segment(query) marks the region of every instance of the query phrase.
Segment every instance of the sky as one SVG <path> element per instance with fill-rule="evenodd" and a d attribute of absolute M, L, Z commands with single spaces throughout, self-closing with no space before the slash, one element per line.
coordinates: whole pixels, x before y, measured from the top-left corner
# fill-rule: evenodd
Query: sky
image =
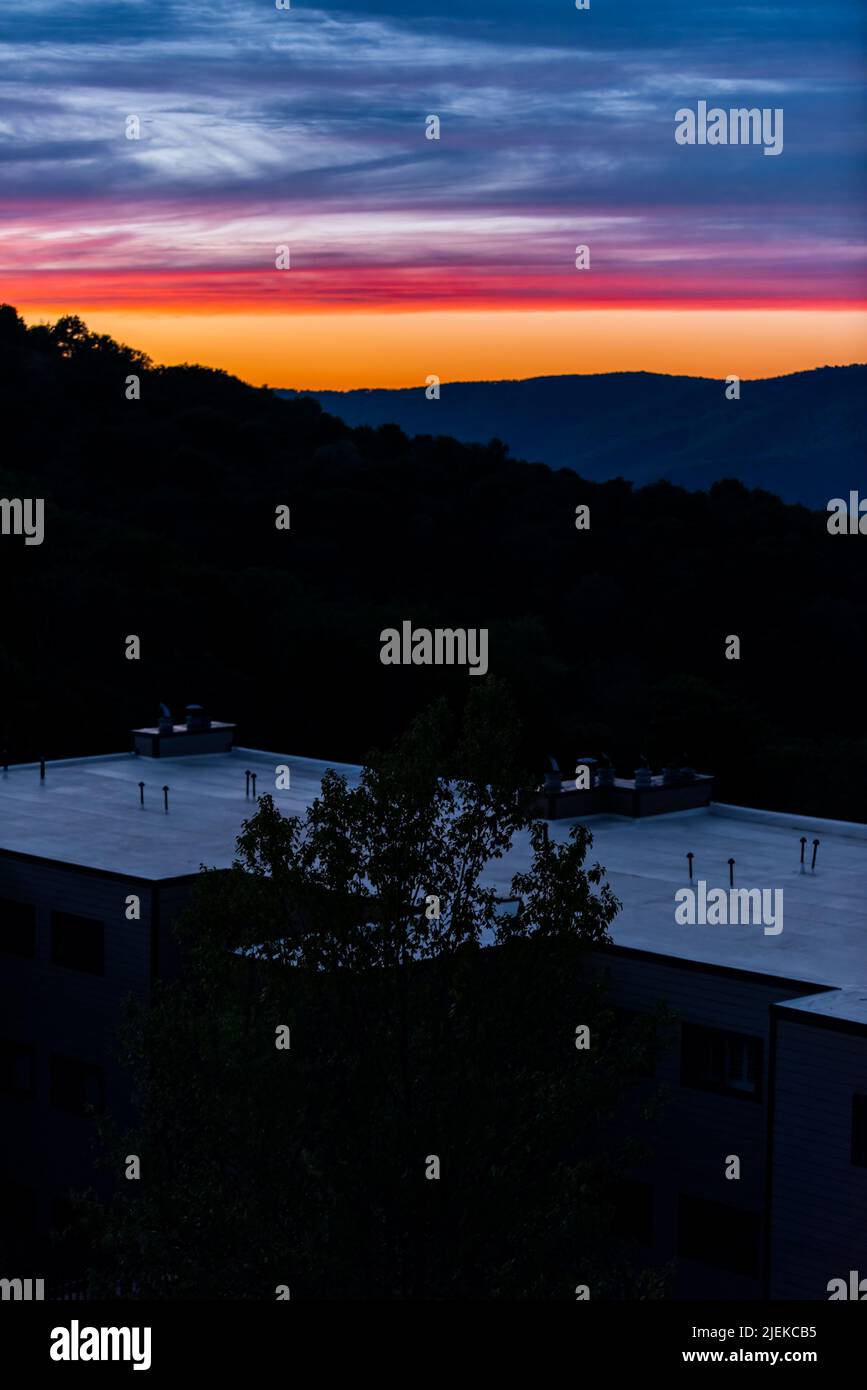
<path fill-rule="evenodd" d="M 867 359 L 865 316 L 865 184 L 867 9 L 862 0 L 725 3 L 720 0 L 597 0 L 580 12 L 570 0 L 341 0 L 333 5 L 296 0 L 284 11 L 268 0 L 15 0 L 0 18 L 0 295 L 34 323 L 70 313 L 165 362 L 196 361 L 231 371 L 254 383 L 309 388 L 416 385 L 433 373 L 443 381 L 621 369 L 757 377 Z M 783 110 L 783 152 L 767 157 L 760 145 L 678 145 L 675 112 L 713 106 Z M 577 246 L 589 246 L 589 268 L 575 268 Z M 439 140 L 425 138 L 430 115 L 439 116 Z M 278 247 L 289 247 L 289 268 L 277 269 Z M 135 116 L 141 138 L 126 136 Z"/>

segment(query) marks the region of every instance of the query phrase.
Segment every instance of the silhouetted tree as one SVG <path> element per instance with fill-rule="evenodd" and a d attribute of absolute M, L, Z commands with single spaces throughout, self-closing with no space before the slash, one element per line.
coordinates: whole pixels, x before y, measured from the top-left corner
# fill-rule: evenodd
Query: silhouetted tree
<path fill-rule="evenodd" d="M 635 1263 L 635 1250 L 614 1234 L 619 1175 L 635 1156 L 640 1106 L 629 1090 L 651 1046 L 652 1031 L 619 1026 L 588 958 L 591 946 L 603 943 L 618 906 L 598 866 L 584 866 L 591 835 L 577 826 L 561 846 L 533 828 L 531 867 L 514 881 L 524 903 L 517 915 L 503 918 L 483 872 L 522 830 L 515 794 L 515 725 L 502 690 L 490 684 L 469 701 L 458 744 L 450 754 L 447 712 L 439 705 L 417 720 L 389 753 L 372 756 L 356 789 L 332 772 L 305 817 L 282 817 L 267 796 L 243 830 L 233 870 L 205 873 L 185 926 L 189 973 L 134 1018 L 129 1055 L 138 1084 L 141 1121 L 116 1149 L 115 1173 L 132 1152 L 142 1157 L 142 1181 L 125 1184 L 106 1214 L 91 1209 L 97 1268 L 104 1287 L 135 1287 L 142 1296 L 268 1298 L 284 1283 L 296 1298 L 574 1298 L 576 1283 L 589 1284 L 593 1297 L 658 1296 L 664 1284 Z M 576 1048 L 577 1025 L 591 1028 L 590 1050 Z"/>

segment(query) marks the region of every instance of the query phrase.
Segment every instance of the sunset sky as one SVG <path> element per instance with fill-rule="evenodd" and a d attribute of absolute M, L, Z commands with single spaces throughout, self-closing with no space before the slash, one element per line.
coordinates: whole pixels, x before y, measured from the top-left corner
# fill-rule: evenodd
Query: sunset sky
<path fill-rule="evenodd" d="M 752 377 L 867 359 L 864 276 L 867 9 L 861 0 L 795 0 L 785 5 L 697 0 L 594 0 L 585 12 L 568 0 L 340 0 L 333 5 L 297 0 L 284 12 L 270 0 L 20 0 L 0 18 L 0 151 L 3 160 L 0 293 L 32 322 L 71 313 L 166 362 L 194 361 L 225 368 L 257 384 L 311 388 L 416 385 L 432 372 L 446 380 L 631 369 Z M 712 105 L 783 108 L 784 152 L 767 158 L 758 146 L 680 146 L 674 141 L 675 110 Z M 291 270 L 275 269 L 276 247 L 291 248 Z M 425 139 L 425 118 L 437 113 L 441 140 Z M 575 270 L 578 244 L 590 246 L 590 270 Z M 141 139 L 125 138 L 130 115 L 140 118 Z"/>

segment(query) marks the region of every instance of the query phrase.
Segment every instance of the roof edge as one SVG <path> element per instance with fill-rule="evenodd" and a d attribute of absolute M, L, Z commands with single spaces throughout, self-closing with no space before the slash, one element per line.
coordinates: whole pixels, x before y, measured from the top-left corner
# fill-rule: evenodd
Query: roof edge
<path fill-rule="evenodd" d="M 867 840 L 867 824 L 824 818 L 813 818 L 791 813 L 772 811 L 738 806 L 712 801 L 707 809 L 710 814 L 729 819 L 751 821 L 768 825 L 803 830 L 821 831 L 849 838 Z"/>

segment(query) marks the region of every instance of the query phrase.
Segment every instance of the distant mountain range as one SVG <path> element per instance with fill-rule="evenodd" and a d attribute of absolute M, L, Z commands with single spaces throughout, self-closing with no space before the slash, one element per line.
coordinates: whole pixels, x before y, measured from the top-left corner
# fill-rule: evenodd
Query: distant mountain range
<path fill-rule="evenodd" d="M 864 443 L 867 420 L 867 365 L 824 368 L 772 379 L 742 382 L 740 400 L 727 400 L 724 381 L 638 372 L 442 384 L 440 400 L 427 400 L 424 388 L 308 392 L 280 391 L 281 396 L 314 395 L 323 408 L 353 426 L 395 423 L 408 434 L 447 435 L 468 443 L 502 439 L 515 457 L 574 470 L 589 480 L 602 481 L 621 476 L 639 485 L 665 479 L 692 490 L 704 489 L 721 478 L 737 478 L 748 486 L 764 488 L 788 501 L 823 509 L 832 496 L 847 496 L 851 487 L 867 490 Z"/>

